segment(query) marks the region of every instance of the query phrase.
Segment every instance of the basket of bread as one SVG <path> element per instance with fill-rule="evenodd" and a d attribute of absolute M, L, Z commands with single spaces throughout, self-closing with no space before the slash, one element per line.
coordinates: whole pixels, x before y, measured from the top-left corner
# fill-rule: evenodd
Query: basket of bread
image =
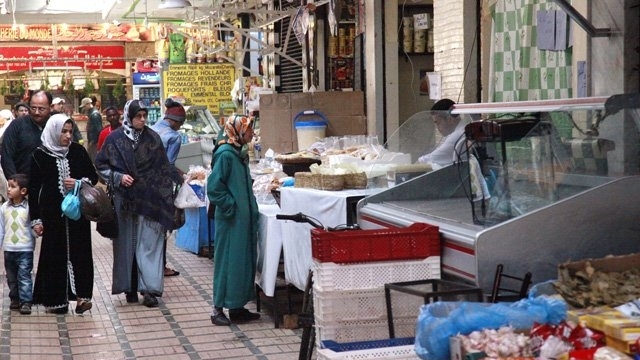
<path fill-rule="evenodd" d="M 275 160 L 282 164 L 283 172 L 290 176 L 294 176 L 296 172 L 309 172 L 309 167 L 313 164 L 321 164 L 321 160 L 319 156 L 313 152 L 305 151 L 295 152 L 297 153 L 285 154 L 276 155 Z"/>
<path fill-rule="evenodd" d="M 364 189 L 367 185 L 367 177 L 364 172 L 360 172 L 356 169 L 352 169 L 344 167 L 334 167 L 326 165 L 311 164 L 308 172 L 295 172 L 295 187 L 318 189 L 320 190 L 337 191 L 347 189 Z"/>

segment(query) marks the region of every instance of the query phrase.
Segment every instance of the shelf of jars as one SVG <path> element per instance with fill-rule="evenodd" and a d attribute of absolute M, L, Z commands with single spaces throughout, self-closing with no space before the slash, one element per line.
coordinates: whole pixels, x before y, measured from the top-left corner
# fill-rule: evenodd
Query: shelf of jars
<path fill-rule="evenodd" d="M 354 48 L 356 32 L 356 21 L 345 20 L 340 22 L 338 27 L 337 36 L 332 36 L 329 34 L 327 46 L 327 70 L 328 90 L 352 89 L 354 77 Z"/>
<path fill-rule="evenodd" d="M 433 10 L 432 6 L 407 6 L 401 8 L 398 13 L 400 27 L 398 34 L 399 54 L 404 56 L 427 55 L 433 54 L 434 50 L 433 30 L 432 26 L 433 20 Z"/>

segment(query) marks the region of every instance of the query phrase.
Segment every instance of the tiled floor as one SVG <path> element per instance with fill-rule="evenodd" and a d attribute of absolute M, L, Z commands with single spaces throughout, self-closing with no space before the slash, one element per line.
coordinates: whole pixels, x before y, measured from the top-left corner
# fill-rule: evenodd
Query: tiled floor
<path fill-rule="evenodd" d="M 32 315 L 23 315 L 9 309 L 9 300 L 3 261 L 0 255 L 0 269 L 2 284 L 2 295 L 0 302 L 2 313 L 0 340 L 0 359 L 173 359 L 245 359 L 282 360 L 297 359 L 301 330 L 275 329 L 272 317 L 263 309 L 261 320 L 246 324 L 218 327 L 211 324 L 210 317 L 212 298 L 212 261 L 175 247 L 172 237 L 168 246 L 168 261 L 170 266 L 181 272 L 179 276 L 165 278 L 165 289 L 159 308 L 147 308 L 139 304 L 127 304 L 124 295 L 111 295 L 112 250 L 110 241 L 94 232 L 93 243 L 95 277 L 93 309 L 82 316 L 74 314 L 74 302 L 68 315 L 46 314 L 43 307 L 35 307 Z M 255 311 L 255 303 L 251 302 L 248 307 Z"/>

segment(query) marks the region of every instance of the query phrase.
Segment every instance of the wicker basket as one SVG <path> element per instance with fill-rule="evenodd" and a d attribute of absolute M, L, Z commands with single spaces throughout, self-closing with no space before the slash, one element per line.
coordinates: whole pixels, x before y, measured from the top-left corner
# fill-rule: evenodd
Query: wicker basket
<path fill-rule="evenodd" d="M 334 175 L 316 174 L 309 172 L 295 172 L 295 187 L 302 188 L 307 188 L 323 190 L 334 191 L 339 191 L 344 189 L 344 175 Z"/>
<path fill-rule="evenodd" d="M 293 158 L 287 158 L 277 157 L 274 159 L 282 164 L 283 171 L 289 176 L 295 176 L 295 173 L 300 172 L 308 172 L 311 165 L 314 164 L 321 164 L 321 160 L 316 158 L 301 157 Z"/>
<path fill-rule="evenodd" d="M 367 186 L 367 182 L 368 180 L 366 175 L 363 171 L 359 173 L 351 173 L 343 175 L 344 177 L 344 189 L 365 189 Z"/>
<path fill-rule="evenodd" d="M 296 172 L 294 176 L 295 178 L 295 187 L 302 188 L 320 189 L 320 175 L 316 174 L 312 174 L 311 172 Z"/>
<path fill-rule="evenodd" d="M 344 175 L 331 175 L 319 174 L 320 180 L 320 189 L 323 190 L 335 191 L 339 191 L 344 189 Z"/>

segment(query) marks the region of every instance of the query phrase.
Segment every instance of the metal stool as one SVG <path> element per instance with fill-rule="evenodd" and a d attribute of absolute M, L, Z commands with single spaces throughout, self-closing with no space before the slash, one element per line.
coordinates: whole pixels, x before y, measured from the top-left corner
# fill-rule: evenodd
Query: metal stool
<path fill-rule="evenodd" d="M 395 330 L 393 320 L 393 311 L 390 292 L 392 290 L 413 295 L 423 297 L 425 304 L 435 301 L 446 300 L 459 300 L 460 296 L 473 295 L 477 297 L 477 301 L 482 302 L 484 297 L 482 289 L 468 284 L 436 279 L 421 280 L 403 282 L 389 283 L 385 284 L 385 296 L 389 334 L 390 338 L 395 338 Z"/>
<path fill-rule="evenodd" d="M 503 264 L 497 265 L 491 296 L 490 294 L 489 302 L 494 303 L 501 301 L 506 302 L 513 302 L 525 298 L 531 284 L 532 272 L 527 272 L 524 277 L 518 277 L 506 274 L 503 272 L 504 268 Z M 503 283 L 503 278 L 506 278 L 506 282 Z"/>

